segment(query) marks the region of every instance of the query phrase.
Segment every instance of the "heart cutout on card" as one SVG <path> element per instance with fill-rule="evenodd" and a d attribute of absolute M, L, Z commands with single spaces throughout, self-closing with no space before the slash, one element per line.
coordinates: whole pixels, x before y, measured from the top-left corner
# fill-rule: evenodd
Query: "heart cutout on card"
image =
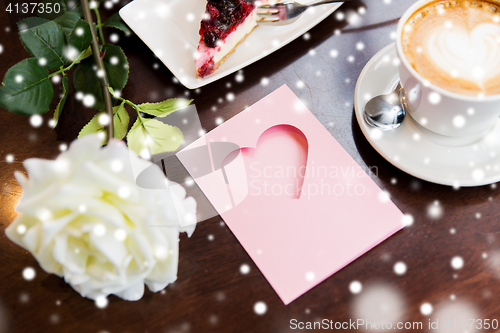
<path fill-rule="evenodd" d="M 307 168 L 308 142 L 304 134 L 300 130 L 293 126 L 287 125 L 278 125 L 270 128 L 261 134 L 258 140 L 256 148 L 250 147 L 244 147 L 228 155 L 225 160 L 234 160 L 234 154 L 242 154 L 245 166 L 248 185 L 248 195 L 272 197 L 285 197 L 295 199 L 299 199 Z"/>
<path fill-rule="evenodd" d="M 474 83 L 482 87 L 487 80 L 499 74 L 500 70 L 500 26 L 496 24 L 485 23 L 477 26 L 470 31 L 458 26 L 451 26 L 446 28 L 436 26 L 435 31 L 429 36 L 427 48 L 430 57 L 439 68 L 455 77 L 459 77 Z"/>

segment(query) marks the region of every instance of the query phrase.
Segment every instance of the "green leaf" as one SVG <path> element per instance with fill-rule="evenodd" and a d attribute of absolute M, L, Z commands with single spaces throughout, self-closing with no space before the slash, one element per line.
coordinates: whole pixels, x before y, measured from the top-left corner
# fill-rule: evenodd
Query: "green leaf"
<path fill-rule="evenodd" d="M 71 33 L 73 31 L 76 24 L 79 20 L 81 15 L 77 12 L 71 11 L 60 16 L 53 20 L 53 22 L 54 22 L 61 26 L 65 34 L 66 38 L 66 40 L 68 40 Z"/>
<path fill-rule="evenodd" d="M 142 127 L 140 119 L 138 118 L 132 126 L 127 136 L 127 146 L 138 155 L 140 156 L 143 149 L 146 148 L 144 144 L 143 135 L 143 127 Z"/>
<path fill-rule="evenodd" d="M 87 49 L 90 45 L 92 40 L 92 36 L 90 26 L 87 22 L 80 18 L 80 14 L 74 11 L 70 11 L 53 20 L 53 21 L 61 26 L 64 32 L 66 38 L 67 44 L 77 49 L 78 53 L 82 51 Z"/>
<path fill-rule="evenodd" d="M 188 106 L 193 100 L 188 100 L 178 98 L 180 99 L 169 99 L 161 102 L 155 103 L 145 103 L 138 105 L 142 112 L 143 112 L 156 117 L 164 117 L 168 115 L 177 110 L 182 109 Z"/>
<path fill-rule="evenodd" d="M 35 17 L 30 17 L 17 22 L 17 24 L 19 32 L 36 27 L 36 26 L 49 22 L 49 20 L 43 18 Z"/>
<path fill-rule="evenodd" d="M 99 111 L 104 110 L 105 106 L 99 79 L 96 72 L 93 58 L 87 58 L 79 64 L 74 73 L 73 80 L 76 91 L 86 94 L 92 94 L 95 98 L 96 101 L 93 108 Z M 105 56 L 103 60 L 108 77 L 110 85 L 114 90 L 121 91 L 125 86 L 128 79 L 128 71 L 129 67 L 127 59 L 122 49 L 118 45 L 104 44 L 102 52 L 106 52 Z"/>
<path fill-rule="evenodd" d="M 113 108 L 113 117 L 114 133 L 114 137 L 119 139 L 123 139 L 127 133 L 129 121 L 129 115 L 124 105 L 124 101 L 122 104 Z M 93 117 L 90 122 L 83 127 L 78 136 L 79 137 L 89 134 L 101 132 L 104 132 L 106 128 L 99 122 L 99 117 L 106 112 L 100 112 Z"/>
<path fill-rule="evenodd" d="M 102 52 L 106 52 L 105 56 L 103 60 L 104 64 L 106 68 L 110 85 L 114 90 L 119 91 L 123 90 L 128 80 L 129 66 L 127 58 L 123 50 L 119 46 L 110 44 L 105 44 L 103 47 Z"/>
<path fill-rule="evenodd" d="M 69 47 L 75 48 L 79 54 L 89 48 L 92 40 L 92 36 L 90 26 L 85 20 L 79 19 L 75 24 L 68 37 L 68 43 Z"/>
<path fill-rule="evenodd" d="M 183 135 L 179 128 L 171 125 L 165 124 L 160 121 L 153 119 L 142 119 L 142 123 L 139 118 L 128 133 L 127 140 L 128 147 L 139 155 L 145 149 L 149 149 L 153 155 L 165 152 L 169 152 L 177 150 L 182 143 L 183 139 Z"/>
<path fill-rule="evenodd" d="M 62 66 L 65 62 L 63 59 L 63 50 L 65 42 L 65 37 L 64 32 L 60 26 L 52 21 L 49 21 L 28 29 L 19 32 L 21 41 L 29 53 L 36 58 L 43 58 L 47 61 L 45 66 L 49 69 L 56 69 Z M 18 26 L 22 26 L 27 20 L 18 21 Z"/>
<path fill-rule="evenodd" d="M 122 102 L 120 105 L 113 108 L 114 112 L 114 134 L 115 138 L 122 139 L 126 136 L 128 129 L 129 119 L 129 115 L 125 107 L 125 102 Z"/>
<path fill-rule="evenodd" d="M 90 122 L 86 124 L 78 134 L 78 138 L 82 137 L 82 136 L 103 131 L 105 129 L 103 125 L 100 124 L 98 119 L 100 115 L 105 113 L 106 112 L 101 112 L 97 114 L 90 120 Z"/>
<path fill-rule="evenodd" d="M 126 33 L 130 33 L 131 31 L 129 28 L 123 21 L 119 15 L 119 13 L 116 13 L 111 16 L 104 22 L 104 26 L 111 27 L 118 29 Z"/>
<path fill-rule="evenodd" d="M 74 61 L 75 64 L 78 64 L 85 59 L 91 56 L 93 52 L 91 46 L 89 46 L 84 52 L 80 53 L 80 54 Z"/>
<path fill-rule="evenodd" d="M 32 58 L 24 60 L 13 66 L 8 70 L 4 78 L 0 92 L 0 106 L 14 113 L 26 115 L 41 114 L 48 111 L 54 94 L 53 87 L 49 79 L 49 73 L 46 68 L 39 65 L 38 59 Z"/>
<path fill-rule="evenodd" d="M 63 95 L 56 108 L 54 112 L 53 118 L 55 122 L 54 128 L 57 123 L 60 117 L 60 115 L 64 107 L 68 94 L 69 88 L 68 77 L 63 72 L 63 77 L 62 81 L 63 91 L 62 93 Z"/>

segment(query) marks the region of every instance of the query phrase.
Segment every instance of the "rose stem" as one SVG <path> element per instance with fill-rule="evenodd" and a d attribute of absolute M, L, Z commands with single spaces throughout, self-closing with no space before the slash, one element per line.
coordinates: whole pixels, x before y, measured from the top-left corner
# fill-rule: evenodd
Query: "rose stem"
<path fill-rule="evenodd" d="M 102 89 L 105 104 L 105 108 L 110 120 L 107 129 L 107 143 L 112 138 L 114 138 L 113 106 L 112 103 L 111 96 L 108 90 L 109 82 L 103 61 L 100 56 L 100 50 L 95 33 L 94 29 L 94 25 L 88 1 L 89 0 L 81 0 L 83 14 L 85 21 L 89 24 L 91 28 L 92 40 L 91 44 L 93 55 L 94 60 L 97 66 L 98 71 L 96 72 L 101 75 L 98 75 Z M 100 42 L 104 44 L 104 40 Z"/>

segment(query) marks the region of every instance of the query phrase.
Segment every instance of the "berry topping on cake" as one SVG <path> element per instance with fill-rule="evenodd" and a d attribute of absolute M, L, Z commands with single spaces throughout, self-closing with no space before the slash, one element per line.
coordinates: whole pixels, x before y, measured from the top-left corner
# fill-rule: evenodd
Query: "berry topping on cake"
<path fill-rule="evenodd" d="M 204 77 L 216 70 L 229 54 L 233 52 L 237 45 L 243 41 L 246 37 L 256 26 L 256 7 L 252 1 L 240 0 L 208 0 L 205 13 L 199 30 L 200 38 L 196 62 L 197 73 L 198 77 Z"/>

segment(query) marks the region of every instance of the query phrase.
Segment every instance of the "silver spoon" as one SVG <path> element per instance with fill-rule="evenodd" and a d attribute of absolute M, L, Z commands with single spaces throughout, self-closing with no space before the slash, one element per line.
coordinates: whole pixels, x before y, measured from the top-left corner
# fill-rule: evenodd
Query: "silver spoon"
<path fill-rule="evenodd" d="M 401 83 L 399 82 L 395 89 L 390 93 L 386 95 L 380 95 L 373 98 L 366 104 L 364 112 L 364 117 L 368 124 L 383 131 L 391 130 L 399 127 L 405 118 L 405 112 L 404 103 L 400 97 L 402 90 Z"/>

